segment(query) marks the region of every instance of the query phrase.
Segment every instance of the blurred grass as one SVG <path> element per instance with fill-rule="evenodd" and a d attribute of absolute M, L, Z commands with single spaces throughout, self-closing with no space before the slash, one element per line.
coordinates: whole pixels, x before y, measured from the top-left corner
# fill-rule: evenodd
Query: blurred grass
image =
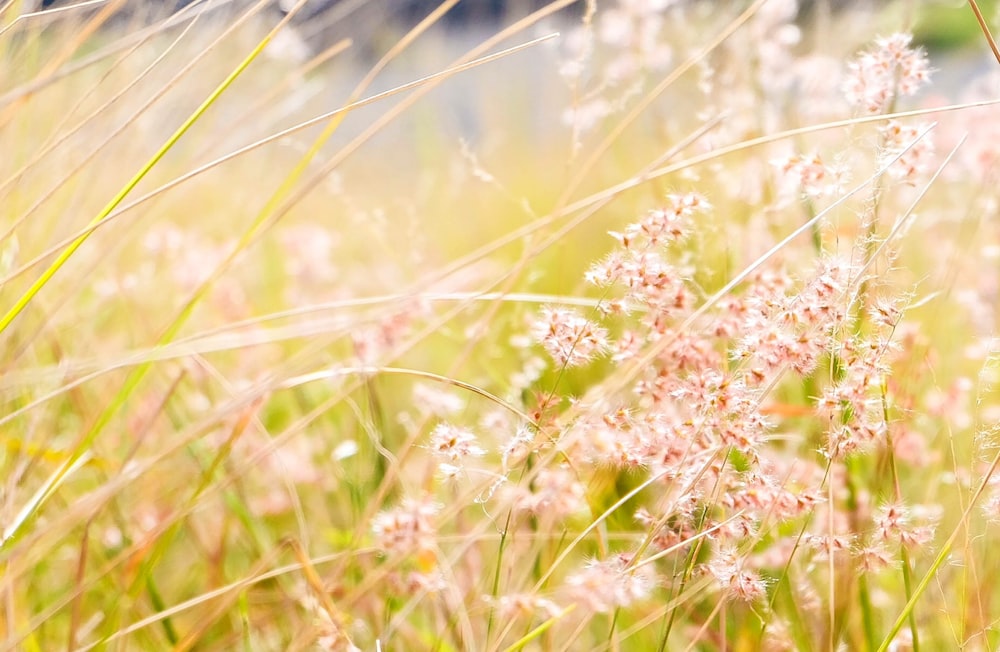
<path fill-rule="evenodd" d="M 280 380 L 338 364 L 356 353 L 358 332 L 410 310 L 408 298 L 395 296 L 421 278 L 549 213 L 575 171 L 571 140 L 552 107 L 566 106 L 569 93 L 554 80 L 557 52 L 540 47 L 449 80 L 338 166 L 226 272 L 179 333 L 177 348 L 158 341 L 191 292 L 253 221 L 320 129 L 313 128 L 204 173 L 99 229 L 5 333 L 3 393 L 4 417 L 5 522 L 93 424 L 137 365 L 150 364 L 150 374 L 92 447 L 93 461 L 69 478 L 23 540 L 2 550 L 5 642 L 30 649 L 120 635 L 123 627 L 256 573 L 259 565 L 295 561 L 282 540 L 292 536 L 311 551 L 366 550 L 369 542 L 352 538 L 391 462 L 384 452 L 411 451 L 414 426 L 401 419 L 412 407 L 410 379 L 367 375 L 282 389 Z M 120 60 L 108 59 L 0 106 L 1 180 L 8 180 L 1 215 L 13 266 L 32 259 L 85 225 L 265 32 L 265 20 L 235 35 L 171 88 L 164 86 L 224 25 L 207 19 L 119 102 L 93 116 L 79 132 L 29 170 L 22 166 L 77 121 L 135 80 L 178 32 L 159 35 Z M 494 286 L 540 239 L 516 240 L 432 288 L 455 296 L 434 306 L 463 311 L 453 318 L 435 317 L 395 346 L 394 364 L 465 379 L 502 394 L 504 382 L 523 362 L 508 343 L 538 306 L 525 301 L 471 302 L 464 293 Z M 348 53 L 320 65 L 272 102 L 244 117 L 246 107 L 297 74 L 301 62 L 278 58 L 258 62 L 206 114 L 135 190 L 146 192 L 238 146 L 343 104 L 364 63 Z M 240 617 L 216 597 L 121 639 L 123 648 L 157 649 L 180 644 L 184 632 L 199 632 L 199 649 L 230 649 L 242 636 L 255 649 L 284 648 L 311 627 L 299 608 L 303 586 L 291 570 L 239 594 Z M 697 184 L 679 173 L 622 193 L 590 220 L 529 258 L 531 263 L 506 289 L 542 294 L 598 297 L 580 281 L 582 272 L 609 249 L 606 231 L 621 228 L 669 191 Z M 689 89 L 678 93 L 620 138 L 586 178 L 584 188 L 602 189 L 630 177 L 696 125 Z M 704 224 L 696 244 L 695 279 L 708 295 L 760 253 L 747 239 L 754 208 L 718 189 L 711 198 L 724 222 Z M 943 258 L 937 244 L 954 236 L 951 223 L 931 225 L 905 244 L 898 284 L 948 293 L 969 283 L 970 263 L 959 253 L 987 236 L 964 221 L 954 257 Z M 936 352 L 927 369 L 901 374 L 902 391 L 915 395 L 978 369 L 962 355 L 971 328 L 963 313 L 931 303 L 912 314 Z M 77 24 L 71 21 L 1 39 L 4 94 L 30 83 Z M 455 44 L 437 35 L 392 66 L 372 92 L 442 69 L 454 56 Z M 387 109 L 377 104 L 351 113 L 305 174 L 312 174 Z M 578 397 L 615 366 L 603 361 L 584 371 L 548 372 L 537 385 Z M 599 513 L 636 484 L 635 478 L 609 471 L 593 479 L 592 512 Z M 340 600 L 374 574 L 373 555 L 364 552 L 328 590 Z M 972 473 L 976 444 L 940 431 L 929 440 Z M 736 182 L 754 156 L 733 156 L 717 177 L 708 165 L 696 170 L 708 183 Z M 423 613 L 412 618 L 408 640 L 435 644 L 440 619 Z M 904 481 L 905 495 L 931 498 L 952 491 L 916 473 Z M 419 490 L 431 483 L 425 463 L 405 470 L 390 491 Z M 2 284 L 3 305 L 11 305 L 41 270 L 38 266 Z M 285 320 L 286 334 L 252 320 L 299 307 L 310 311 Z M 798 213 L 768 220 L 762 242 L 797 226 Z M 886 488 L 882 461 L 865 460 L 858 474 Z M 943 39 L 945 18 L 968 13 L 943 10 L 925 19 Z M 630 510 L 609 519 L 604 537 L 627 530 Z M 340 461 L 334 451 L 346 438 L 359 441 L 359 454 Z M 131 112 L 163 89 L 168 92 L 124 129 Z M 117 31 L 88 41 L 76 57 L 99 50 Z M 470 419 L 488 409 L 472 396 L 461 415 Z M 979 583 L 991 575 L 989 555 L 980 554 Z M 644 615 L 623 614 L 616 626 L 625 631 Z M 112 134 L 118 134 L 76 172 L 73 168 Z M 388 597 L 381 618 L 407 606 Z M 599 641 L 608 623 L 594 622 L 591 635 Z M 454 505 L 457 520 L 480 512 Z M 600 553 L 600 544 L 588 540 L 582 552 Z M 629 639 L 653 645 L 656 633 Z M 948 511 L 942 526 L 953 527 L 957 513 Z M 557 555 L 559 537 L 540 556 Z M 943 624 L 932 640 L 949 640 Z M 251 319 L 238 333 L 225 329 Z M 40 407 L 24 408 L 54 392 Z M 707 618 L 705 604 L 690 609 Z M 373 305 L 346 305 L 372 297 Z"/>
<path fill-rule="evenodd" d="M 914 35 L 920 42 L 935 51 L 947 50 L 957 48 L 982 48 L 984 44 L 982 33 L 971 14 L 967 0 L 960 1 L 949 0 L 940 2 L 934 2 L 918 5 L 917 16 L 914 29 Z M 980 9 L 987 20 L 996 19 L 1000 5 L 996 0 L 977 0 Z"/>

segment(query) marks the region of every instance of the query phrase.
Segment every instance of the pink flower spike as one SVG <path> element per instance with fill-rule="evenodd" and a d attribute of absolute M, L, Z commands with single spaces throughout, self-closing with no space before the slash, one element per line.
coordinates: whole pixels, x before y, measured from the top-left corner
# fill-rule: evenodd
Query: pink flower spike
<path fill-rule="evenodd" d="M 541 344 L 557 364 L 570 367 L 583 365 L 605 353 L 609 348 L 608 337 L 606 329 L 586 319 L 571 309 L 547 307 L 542 309 L 542 314 L 532 327 L 532 333 L 537 341 Z"/>

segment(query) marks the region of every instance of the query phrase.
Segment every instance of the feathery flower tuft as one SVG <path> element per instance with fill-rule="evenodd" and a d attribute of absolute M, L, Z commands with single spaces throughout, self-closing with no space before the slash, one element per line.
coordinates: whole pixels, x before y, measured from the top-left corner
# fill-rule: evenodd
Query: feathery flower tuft
<path fill-rule="evenodd" d="M 631 554 L 617 554 L 604 561 L 592 560 L 586 564 L 584 568 L 567 578 L 565 584 L 572 599 L 594 612 L 607 613 L 619 608 L 626 608 L 647 598 L 656 586 L 657 580 L 650 566 L 630 567 Z"/>
<path fill-rule="evenodd" d="M 581 316 L 575 310 L 564 308 L 546 307 L 541 310 L 541 315 L 532 326 L 532 334 L 558 365 L 568 367 L 579 366 L 590 362 L 604 353 L 609 347 L 606 329 Z"/>
<path fill-rule="evenodd" d="M 381 512 L 373 518 L 372 527 L 376 547 L 388 554 L 404 557 L 429 554 L 435 549 L 437 531 L 433 520 L 441 506 L 428 499 L 418 500 L 408 498 L 398 507 Z"/>
<path fill-rule="evenodd" d="M 920 48 L 911 48 L 912 34 L 898 33 L 889 37 L 876 39 L 875 46 L 859 54 L 855 60 L 848 64 L 848 74 L 844 89 L 848 102 L 863 112 L 874 114 L 886 111 L 898 95 L 911 96 L 929 81 L 931 72 L 926 55 Z"/>

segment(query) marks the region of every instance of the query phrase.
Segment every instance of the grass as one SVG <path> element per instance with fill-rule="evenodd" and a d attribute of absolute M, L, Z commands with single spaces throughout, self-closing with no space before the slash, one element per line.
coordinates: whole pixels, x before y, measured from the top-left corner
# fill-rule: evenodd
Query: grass
<path fill-rule="evenodd" d="M 997 373 L 997 72 L 964 84 L 940 83 L 973 74 L 908 40 L 910 30 L 935 44 L 914 3 L 795 16 L 794 2 L 582 4 L 563 0 L 486 29 L 445 28 L 450 0 L 411 28 L 347 17 L 301 41 L 303 1 L 282 15 L 269 2 L 196 4 L 172 16 L 144 15 L 122 2 L 101 2 L 31 13 L 15 1 L 0 8 L 1 371 L 0 634 L 4 649 L 657 650 L 995 649 L 1000 644 L 995 615 Z M 947 9 L 947 19 L 987 38 L 967 42 L 992 57 L 988 5 Z"/>

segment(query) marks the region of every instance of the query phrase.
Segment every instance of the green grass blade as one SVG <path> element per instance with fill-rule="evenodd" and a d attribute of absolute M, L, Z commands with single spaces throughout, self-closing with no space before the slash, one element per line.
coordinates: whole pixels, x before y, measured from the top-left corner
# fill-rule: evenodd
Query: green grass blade
<path fill-rule="evenodd" d="M 523 647 L 540 636 L 560 619 L 572 611 L 576 605 L 572 604 L 563 610 L 558 614 L 548 619 L 509 647 L 505 648 L 504 652 L 513 652 L 523 649 Z"/>

